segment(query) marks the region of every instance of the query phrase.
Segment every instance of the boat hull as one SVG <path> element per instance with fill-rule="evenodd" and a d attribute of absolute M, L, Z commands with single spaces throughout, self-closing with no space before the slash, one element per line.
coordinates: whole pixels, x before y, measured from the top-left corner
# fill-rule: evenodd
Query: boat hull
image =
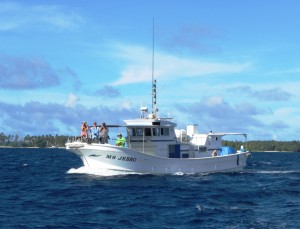
<path fill-rule="evenodd" d="M 227 172 L 241 171 L 246 164 L 246 160 L 250 153 L 246 152 L 233 154 L 224 156 L 211 157 L 195 158 L 168 158 L 155 156 L 132 150 L 128 148 L 115 146 L 108 144 L 89 144 L 72 142 L 74 143 L 67 143 L 65 148 L 69 151 L 74 153 L 80 157 L 84 165 L 90 169 L 109 170 L 125 172 L 130 172 L 150 174 L 164 174 L 187 173 L 204 173 Z"/>

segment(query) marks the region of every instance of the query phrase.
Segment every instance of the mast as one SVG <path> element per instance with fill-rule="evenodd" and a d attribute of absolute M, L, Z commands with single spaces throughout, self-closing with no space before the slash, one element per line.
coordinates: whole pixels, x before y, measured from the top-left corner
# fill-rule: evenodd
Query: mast
<path fill-rule="evenodd" d="M 156 80 L 154 78 L 154 16 L 153 19 L 153 29 L 152 50 L 152 114 L 156 116 L 156 110 L 157 112 L 156 105 Z"/>

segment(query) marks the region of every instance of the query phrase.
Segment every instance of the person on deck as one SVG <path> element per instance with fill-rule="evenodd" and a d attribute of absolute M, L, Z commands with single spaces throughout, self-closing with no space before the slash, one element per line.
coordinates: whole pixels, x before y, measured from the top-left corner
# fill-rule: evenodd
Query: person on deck
<path fill-rule="evenodd" d="M 95 122 L 94 121 L 93 126 L 90 130 L 90 138 L 93 140 L 97 140 L 95 141 L 99 142 L 99 127 L 97 127 L 97 123 Z"/>
<path fill-rule="evenodd" d="M 125 145 L 126 140 L 125 140 L 124 136 L 123 138 L 121 133 L 117 135 L 118 137 L 116 141 L 116 146 L 120 146 L 124 147 Z"/>
<path fill-rule="evenodd" d="M 242 152 L 246 152 L 246 150 L 245 150 L 243 145 L 241 145 L 240 150 Z"/>
<path fill-rule="evenodd" d="M 100 130 L 100 140 L 101 144 L 109 143 L 108 142 L 108 131 L 109 131 L 105 123 L 102 123 L 102 127 L 101 125 L 99 132 Z"/>
<path fill-rule="evenodd" d="M 89 130 L 87 123 L 84 121 L 83 120 L 81 127 L 81 137 L 84 138 L 88 138 L 88 128 Z"/>

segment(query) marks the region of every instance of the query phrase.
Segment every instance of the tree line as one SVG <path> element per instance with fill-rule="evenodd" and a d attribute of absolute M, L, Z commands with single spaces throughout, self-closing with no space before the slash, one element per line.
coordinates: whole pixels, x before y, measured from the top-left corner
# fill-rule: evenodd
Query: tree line
<path fill-rule="evenodd" d="M 27 135 L 23 138 L 21 138 L 17 135 L 6 135 L 2 132 L 0 135 L 0 146 L 13 147 L 37 147 L 41 148 L 52 147 L 65 147 L 65 144 L 68 140 L 73 138 L 73 136 L 55 135 L 56 136 L 50 135 L 33 136 Z M 239 141 L 230 141 L 224 140 L 222 144 L 224 146 L 230 146 L 236 149 L 240 149 L 242 145 L 247 148 L 247 150 L 254 152 L 273 151 L 281 151 L 300 152 L 300 141 L 276 141 L 272 140 L 258 141 L 248 141 L 247 143 Z"/>
<path fill-rule="evenodd" d="M 289 152 L 300 152 L 300 141 L 279 141 L 269 140 L 265 140 L 263 141 L 248 141 L 247 143 L 239 141 L 223 141 L 223 145 L 232 147 L 239 150 L 242 145 L 252 152 L 276 151 Z"/>
<path fill-rule="evenodd" d="M 71 136 L 57 135 L 54 136 L 50 135 L 33 136 L 27 135 L 23 138 L 21 138 L 17 135 L 6 135 L 2 132 L 1 134 L 0 132 L 0 146 L 13 147 L 36 147 L 40 148 L 53 147 L 64 147 L 69 138 L 73 138 Z"/>

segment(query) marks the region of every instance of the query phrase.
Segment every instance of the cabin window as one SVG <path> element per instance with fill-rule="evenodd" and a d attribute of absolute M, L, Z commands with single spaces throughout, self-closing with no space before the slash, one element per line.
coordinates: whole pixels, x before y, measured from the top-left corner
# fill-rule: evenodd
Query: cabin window
<path fill-rule="evenodd" d="M 206 149 L 208 148 L 204 147 L 199 146 L 199 152 L 206 152 L 208 150 Z"/>
<path fill-rule="evenodd" d="M 160 136 L 160 128 L 154 128 L 152 129 L 153 131 L 153 136 Z"/>
<path fill-rule="evenodd" d="M 133 128 L 131 128 L 130 131 L 130 136 L 136 136 L 136 130 Z"/>
<path fill-rule="evenodd" d="M 130 128 L 130 136 L 161 136 L 159 135 L 165 136 L 169 136 L 170 131 L 169 128 Z"/>
<path fill-rule="evenodd" d="M 169 128 L 161 128 L 161 135 L 164 136 L 169 136 Z"/>
<path fill-rule="evenodd" d="M 183 153 L 182 156 L 182 158 L 189 158 L 189 154 L 187 153 Z"/>
<path fill-rule="evenodd" d="M 149 128 L 145 128 L 145 136 L 151 136 L 151 129 Z"/>
<path fill-rule="evenodd" d="M 172 144 L 170 145 L 169 146 L 169 158 L 180 158 L 180 144 Z"/>
<path fill-rule="evenodd" d="M 136 136 L 143 136 L 143 128 L 136 128 Z"/>

